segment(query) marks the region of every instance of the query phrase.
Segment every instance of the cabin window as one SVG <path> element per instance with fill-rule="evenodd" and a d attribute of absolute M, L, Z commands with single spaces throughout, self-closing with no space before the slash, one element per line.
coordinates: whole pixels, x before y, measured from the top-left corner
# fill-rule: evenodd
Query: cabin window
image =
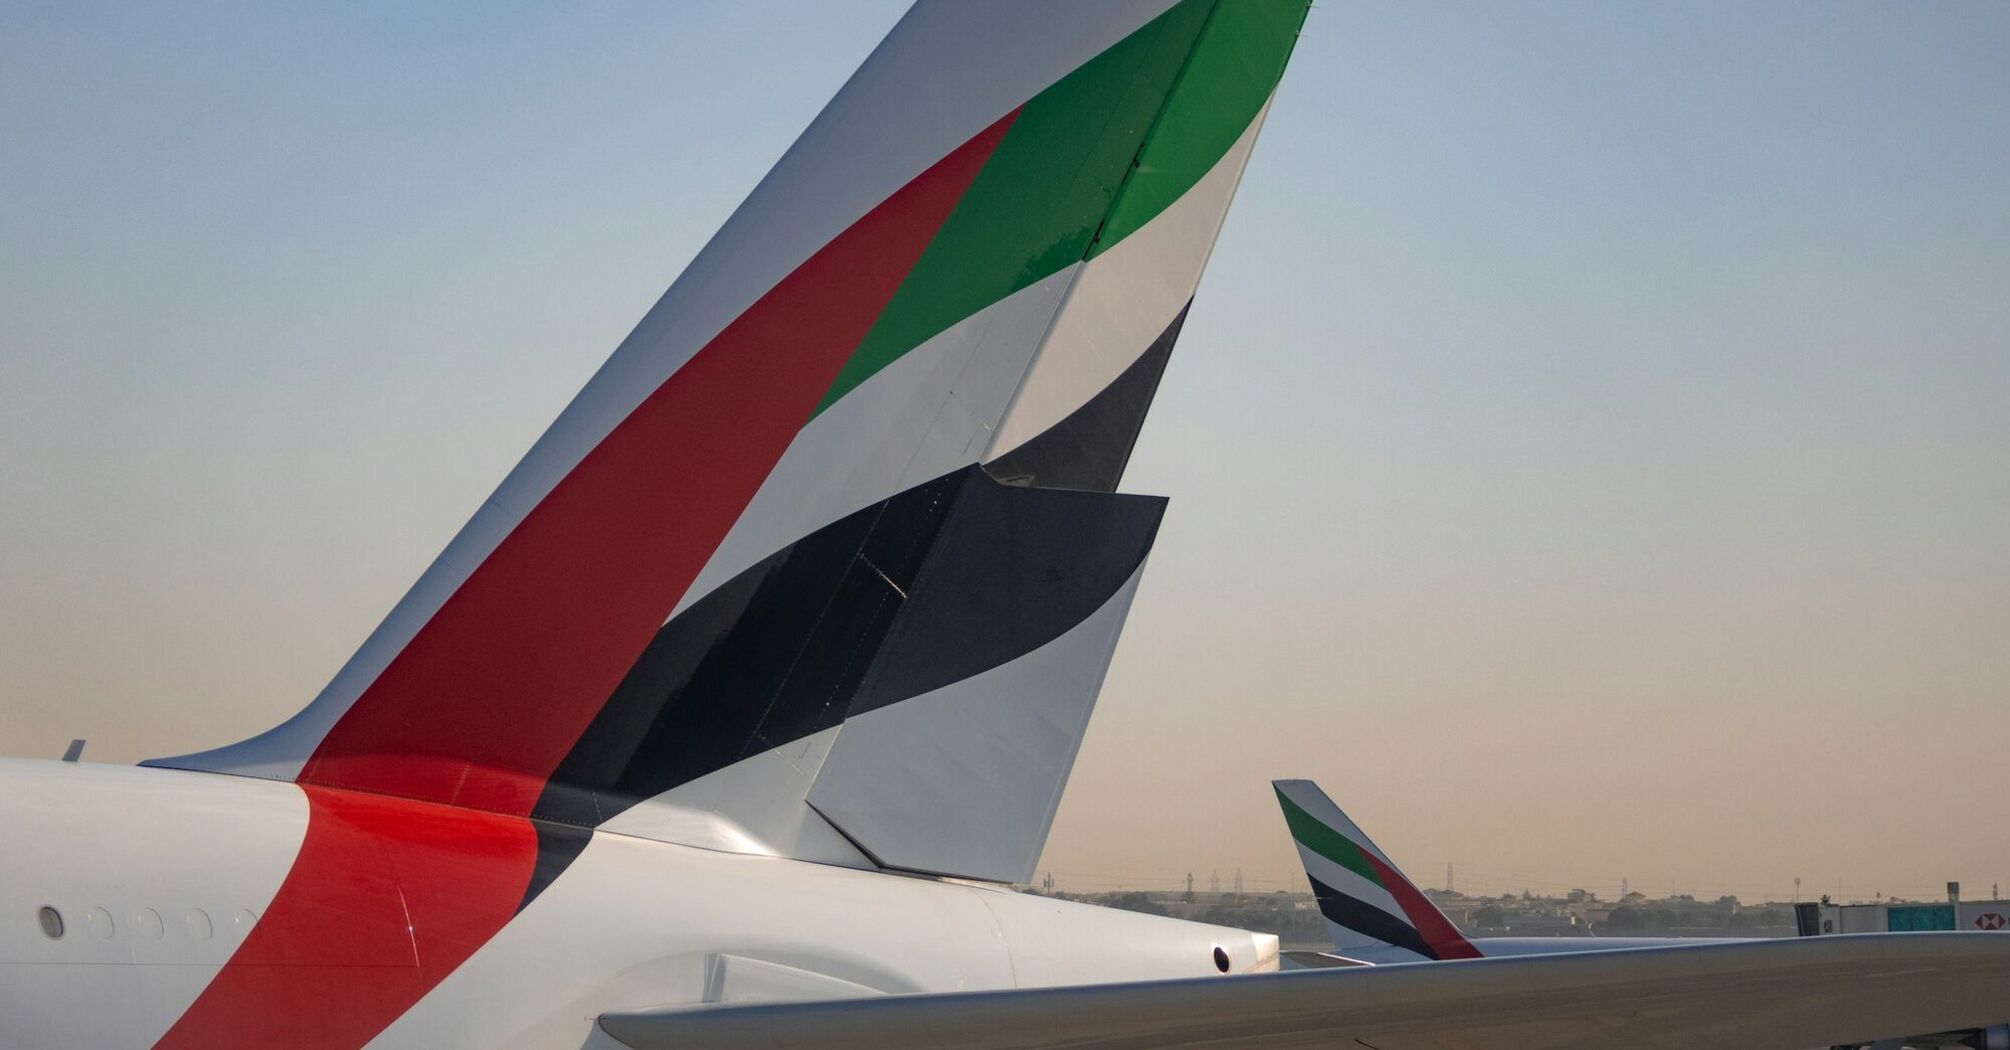
<path fill-rule="evenodd" d="M 61 939 L 65 931 L 65 925 L 61 913 L 55 908 L 51 906 L 42 906 L 38 912 L 38 922 L 43 933 L 52 940 Z"/>
<path fill-rule="evenodd" d="M 1222 948 L 1218 946 L 1213 949 L 1213 960 L 1218 972 L 1227 973 L 1230 967 L 1230 959 L 1228 953 Z"/>

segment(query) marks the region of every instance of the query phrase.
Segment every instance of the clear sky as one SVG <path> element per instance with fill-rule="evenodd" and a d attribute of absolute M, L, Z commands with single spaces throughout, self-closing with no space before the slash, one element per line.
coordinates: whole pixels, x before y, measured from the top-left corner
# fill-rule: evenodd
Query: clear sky
<path fill-rule="evenodd" d="M 1327 2 L 1313 12 L 1125 482 L 1175 499 L 1044 859 L 1063 884 L 1169 885 L 1186 870 L 1278 885 L 1294 863 L 1265 781 L 1316 776 L 1401 863 L 1432 884 L 1456 861 L 1463 888 L 1739 892 L 1937 893 L 1943 879 L 2010 883 L 2010 68 L 2010 5 L 1974 4 L 1441 5 Z M 118 762 L 223 743 L 276 723 L 313 695 L 892 23 L 899 2 L 592 4 L 588 6 L 11 3 L 0 7 L 0 752 L 52 756 L 83 735 L 93 758 Z"/>

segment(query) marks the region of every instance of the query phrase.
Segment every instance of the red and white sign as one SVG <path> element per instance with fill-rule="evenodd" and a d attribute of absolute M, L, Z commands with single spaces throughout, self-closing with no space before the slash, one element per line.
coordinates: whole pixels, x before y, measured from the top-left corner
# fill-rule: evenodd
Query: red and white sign
<path fill-rule="evenodd" d="M 1991 931 L 2004 929 L 2006 925 L 2010 925 L 2010 921 L 2000 912 L 1988 912 L 1980 915 L 1975 919 L 1975 924 L 1979 929 Z"/>

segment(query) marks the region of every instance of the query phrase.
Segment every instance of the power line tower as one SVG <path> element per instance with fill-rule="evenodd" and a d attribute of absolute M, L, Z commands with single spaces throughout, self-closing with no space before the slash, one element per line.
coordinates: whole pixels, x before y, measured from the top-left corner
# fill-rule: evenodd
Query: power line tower
<path fill-rule="evenodd" d="M 1242 869 L 1237 868 L 1234 875 L 1234 893 L 1239 896 L 1243 894 L 1244 889 Z"/>
<path fill-rule="evenodd" d="M 1446 866 L 1445 891 L 1448 895 L 1454 893 L 1454 872 L 1452 863 L 1448 862 Z"/>
<path fill-rule="evenodd" d="M 1045 875 L 1042 884 L 1043 892 L 1051 895 L 1054 890 L 1054 879 L 1050 869 Z"/>
<path fill-rule="evenodd" d="M 1219 894 L 1221 889 L 1219 871 L 1215 870 L 1211 872 L 1209 883 L 1209 889 L 1211 894 Z"/>

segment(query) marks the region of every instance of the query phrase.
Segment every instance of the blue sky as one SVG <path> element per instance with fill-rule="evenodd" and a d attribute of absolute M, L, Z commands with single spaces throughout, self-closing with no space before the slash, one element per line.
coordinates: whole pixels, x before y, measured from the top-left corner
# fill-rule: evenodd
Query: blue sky
<path fill-rule="evenodd" d="M 2010 654 L 2010 62 L 2010 9 L 1998 4 L 1348 5 L 1314 10 L 1125 483 L 1175 502 L 1048 852 L 1059 873 L 1163 880 L 1216 866 L 1282 877 L 1292 861 L 1262 782 L 1273 776 L 1318 776 L 1399 860 L 1519 880 L 1786 893 L 1793 876 L 1863 894 L 2010 878 L 2010 842 L 1960 829 L 2010 826 L 2010 801 L 1981 770 L 2001 762 Z M 897 2 L 589 6 L 8 4 L 0 19 L 0 753 L 56 754 L 75 735 L 107 761 L 188 750 L 263 729 L 313 694 L 893 22 Z"/>

